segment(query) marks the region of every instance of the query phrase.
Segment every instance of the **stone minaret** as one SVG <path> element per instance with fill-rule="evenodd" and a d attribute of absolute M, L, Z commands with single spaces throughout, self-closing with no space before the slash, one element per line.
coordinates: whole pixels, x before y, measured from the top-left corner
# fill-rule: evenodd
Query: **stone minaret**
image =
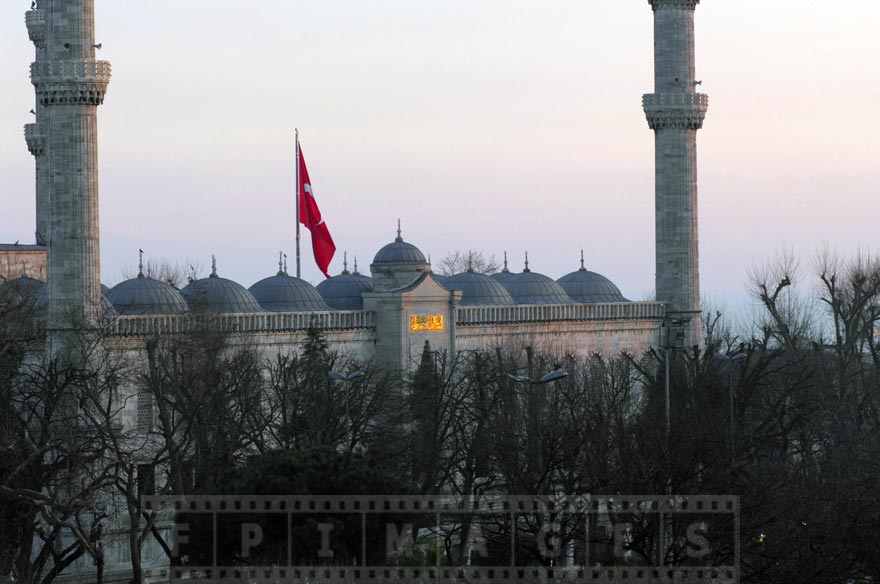
<path fill-rule="evenodd" d="M 691 319 L 684 329 L 686 346 L 702 344 L 702 331 L 699 280 L 696 134 L 702 126 L 708 105 L 708 96 L 696 92 L 694 33 L 694 13 L 699 0 L 648 0 L 654 11 L 655 93 L 643 96 L 643 104 L 650 128 L 655 131 L 656 246 L 656 288 L 657 300 L 666 304 L 668 318 L 673 319 Z"/>
<path fill-rule="evenodd" d="M 25 130 L 32 137 L 42 136 L 43 148 L 37 158 L 38 231 L 44 230 L 48 256 L 49 330 L 54 333 L 96 325 L 100 317 L 101 295 L 100 278 L 99 212 L 97 134 L 97 107 L 102 104 L 110 77 L 110 63 L 95 60 L 94 0 L 38 0 L 37 9 L 29 12 L 27 18 L 29 31 L 37 46 L 37 61 L 31 65 L 31 79 L 36 91 L 37 121 Z"/>
<path fill-rule="evenodd" d="M 49 202 L 48 179 L 48 161 L 46 155 L 46 124 L 47 113 L 46 109 L 37 98 L 35 106 L 35 122 L 25 125 L 25 137 L 29 151 L 35 157 L 36 171 L 36 223 L 35 240 L 38 245 L 46 245 L 48 234 Z M 26 23 L 30 39 L 36 47 L 35 63 L 41 64 L 47 62 L 46 51 L 47 29 L 46 10 L 38 8 L 26 12 Z"/>

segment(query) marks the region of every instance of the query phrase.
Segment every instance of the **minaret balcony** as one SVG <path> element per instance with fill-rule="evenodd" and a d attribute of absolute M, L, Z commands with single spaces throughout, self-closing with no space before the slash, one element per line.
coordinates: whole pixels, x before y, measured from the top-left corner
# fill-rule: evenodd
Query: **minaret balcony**
<path fill-rule="evenodd" d="M 30 40 L 37 46 L 42 48 L 45 44 L 47 36 L 47 18 L 46 11 L 34 9 L 25 13 L 25 20 Z"/>
<path fill-rule="evenodd" d="M 46 143 L 46 135 L 44 125 L 40 123 L 31 123 L 25 125 L 24 130 L 25 137 L 28 148 L 31 154 L 35 156 L 40 156 L 45 153 Z"/>
<path fill-rule="evenodd" d="M 69 61 L 36 62 L 31 64 L 31 80 L 36 89 L 37 97 L 42 105 L 68 104 L 77 104 L 100 105 L 103 101 L 111 75 L 111 66 L 109 62 L 92 60 L 73 60 Z"/>
<path fill-rule="evenodd" d="M 699 93 L 683 93 L 663 93 L 647 94 L 643 96 L 643 108 L 646 114 L 651 129 L 666 129 L 670 128 L 691 129 L 701 129 L 708 109 L 709 101 L 708 95 Z"/>

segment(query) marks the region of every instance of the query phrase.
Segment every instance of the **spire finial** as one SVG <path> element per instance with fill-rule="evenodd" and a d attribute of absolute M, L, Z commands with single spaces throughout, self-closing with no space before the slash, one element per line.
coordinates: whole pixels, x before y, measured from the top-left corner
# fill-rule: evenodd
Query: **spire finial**
<path fill-rule="evenodd" d="M 342 274 L 349 274 L 348 267 L 347 255 L 347 251 L 344 251 L 344 259 L 343 264 L 344 270 L 343 268 Z"/>
<path fill-rule="evenodd" d="M 218 277 L 217 272 L 217 264 L 216 257 L 213 253 L 212 256 L 212 271 L 210 275 L 210 277 Z"/>
<path fill-rule="evenodd" d="M 282 250 L 280 250 L 279 253 L 279 257 L 278 264 L 279 270 L 277 274 L 279 276 L 287 275 L 285 273 L 285 272 L 283 260 L 284 255 Z"/>
<path fill-rule="evenodd" d="M 355 254 L 354 259 L 354 269 L 353 274 L 355 275 L 359 275 L 357 263 L 357 258 Z"/>
<path fill-rule="evenodd" d="M 398 221 L 397 236 L 395 240 L 397 242 L 402 242 L 403 240 L 402 238 L 401 221 L 399 218 Z"/>
<path fill-rule="evenodd" d="M 507 252 L 505 250 L 503 254 L 504 255 L 504 259 L 502 273 L 509 273 L 508 264 Z"/>
<path fill-rule="evenodd" d="M 529 265 L 528 253 L 526 250 L 525 255 L 524 269 L 523 272 L 526 273 L 530 272 Z"/>
<path fill-rule="evenodd" d="M 580 258 L 580 271 L 586 271 L 585 264 L 584 256 L 584 252 L 582 248 Z"/>
<path fill-rule="evenodd" d="M 139 249 L 139 263 L 138 268 L 139 266 L 138 278 L 144 278 L 145 276 L 143 270 L 143 261 L 144 251 L 141 249 Z"/>

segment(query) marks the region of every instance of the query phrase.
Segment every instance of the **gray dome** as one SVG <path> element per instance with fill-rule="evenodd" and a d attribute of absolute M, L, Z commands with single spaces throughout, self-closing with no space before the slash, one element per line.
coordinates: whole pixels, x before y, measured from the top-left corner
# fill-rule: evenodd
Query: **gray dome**
<path fill-rule="evenodd" d="M 394 266 L 406 266 L 410 265 L 427 266 L 426 256 L 414 245 L 404 242 L 399 232 L 394 242 L 388 244 L 381 248 L 374 258 L 373 265 Z"/>
<path fill-rule="evenodd" d="M 580 269 L 564 276 L 557 281 L 569 296 L 574 300 L 581 303 L 603 303 L 630 302 L 622 294 L 618 287 L 607 278 L 597 273 L 587 270 L 584 266 L 583 256 Z"/>
<path fill-rule="evenodd" d="M 325 302 L 317 290 L 310 284 L 304 280 L 290 276 L 285 271 L 279 271 L 277 275 L 266 278 L 254 284 L 248 289 L 263 309 L 274 312 L 327 311 L 331 309 Z"/>
<path fill-rule="evenodd" d="M 144 276 L 142 272 L 135 278 L 124 281 L 112 288 L 106 296 L 120 315 L 165 315 L 182 314 L 188 310 L 187 304 L 180 292 L 167 283 Z"/>
<path fill-rule="evenodd" d="M 490 276 L 492 279 L 502 284 L 506 288 L 513 280 L 518 274 L 512 273 L 506 268 L 501 272 L 495 273 Z"/>
<path fill-rule="evenodd" d="M 26 300 L 34 301 L 41 290 L 46 285 L 43 281 L 23 275 L 3 282 L 4 291 L 9 291 L 17 301 Z"/>
<path fill-rule="evenodd" d="M 215 271 L 208 277 L 193 282 L 180 291 L 190 308 L 197 312 L 212 314 L 252 313 L 264 312 L 257 301 L 249 291 L 239 284 L 230 280 L 219 277 Z"/>
<path fill-rule="evenodd" d="M 48 310 L 48 285 L 44 283 L 35 296 L 34 303 L 34 307 L 38 312 L 42 312 Z M 117 312 L 106 294 L 102 293 L 101 301 L 103 316 L 108 317 L 116 316 Z M 102 291 L 105 287 L 102 283 Z"/>
<path fill-rule="evenodd" d="M 362 293 L 373 292 L 373 283 L 371 278 L 361 275 L 356 270 L 353 274 L 345 270 L 339 275 L 325 280 L 317 285 L 317 291 L 329 306 L 337 310 L 363 310 L 363 305 Z"/>
<path fill-rule="evenodd" d="M 529 271 L 527 267 L 522 273 L 514 275 L 509 281 L 503 283 L 517 304 L 575 304 L 559 284 L 547 276 Z"/>
<path fill-rule="evenodd" d="M 463 292 L 461 306 L 497 306 L 512 305 L 517 304 L 502 283 L 489 276 L 468 270 L 469 271 L 447 277 L 442 281 L 443 286 L 450 290 L 459 290 Z"/>

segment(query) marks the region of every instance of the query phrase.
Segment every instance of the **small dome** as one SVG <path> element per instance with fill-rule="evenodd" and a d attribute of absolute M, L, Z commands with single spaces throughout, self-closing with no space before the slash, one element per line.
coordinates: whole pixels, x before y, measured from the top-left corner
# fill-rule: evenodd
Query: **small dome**
<path fill-rule="evenodd" d="M 427 260 L 423 253 L 415 246 L 405 242 L 398 236 L 394 242 L 388 244 L 379 250 L 374 259 L 372 264 L 391 265 L 427 265 Z"/>
<path fill-rule="evenodd" d="M 280 269 L 277 275 L 263 279 L 252 286 L 248 289 L 263 309 L 274 312 L 290 312 L 327 311 L 331 308 L 325 302 L 318 291 L 310 284 L 304 280 L 290 276 Z"/>
<path fill-rule="evenodd" d="M 512 282 L 513 278 L 517 275 L 509 271 L 508 266 L 507 253 L 505 250 L 504 255 L 504 260 L 503 267 L 502 271 L 491 275 L 490 277 L 500 283 L 506 287 L 508 283 Z"/>
<path fill-rule="evenodd" d="M 363 302 L 362 293 L 373 292 L 373 282 L 371 278 L 360 274 L 356 271 L 350 274 L 346 269 L 339 275 L 325 280 L 317 285 L 317 291 L 329 306 L 337 310 L 363 310 Z"/>
<path fill-rule="evenodd" d="M 603 303 L 630 302 L 622 294 L 618 287 L 607 278 L 597 273 L 585 269 L 582 253 L 581 260 L 581 266 L 579 270 L 566 275 L 559 279 L 558 282 L 569 296 L 578 303 Z"/>
<path fill-rule="evenodd" d="M 397 236 L 393 242 L 388 244 L 381 248 L 374 258 L 373 262 L 373 266 L 394 267 L 407 267 L 411 266 L 426 267 L 428 264 L 426 257 L 417 247 L 404 241 L 401 232 L 400 222 L 398 220 L 398 225 Z"/>
<path fill-rule="evenodd" d="M 497 306 L 512 305 L 517 304 L 502 283 L 489 276 L 468 270 L 469 271 L 447 277 L 442 281 L 443 286 L 450 290 L 462 290 L 462 299 L 460 305 L 465 306 Z"/>
<path fill-rule="evenodd" d="M 3 282 L 4 291 L 9 291 L 18 301 L 28 299 L 33 301 L 45 285 L 43 281 L 23 275 Z"/>
<path fill-rule="evenodd" d="M 514 275 L 507 280 L 501 280 L 517 304 L 573 304 L 574 302 L 559 284 L 547 276 L 530 271 L 528 264 L 528 256 L 526 253 L 525 267 L 522 273 Z"/>
<path fill-rule="evenodd" d="M 216 269 L 216 262 L 212 262 L 212 272 L 209 277 L 192 282 L 180 292 L 190 307 L 194 311 L 211 314 L 254 313 L 264 312 L 257 301 L 250 292 L 238 283 L 218 276 Z"/>
<path fill-rule="evenodd" d="M 142 272 L 135 278 L 124 281 L 112 288 L 106 296 L 120 315 L 165 315 L 182 314 L 188 310 L 187 304 L 180 292 L 167 283 L 144 276 Z"/>
<path fill-rule="evenodd" d="M 48 285 L 43 283 L 41 288 L 36 293 L 34 301 L 34 307 L 37 312 L 42 312 L 48 310 Z M 101 301 L 103 316 L 108 317 L 116 316 L 118 314 L 116 310 L 106 294 L 102 293 Z M 102 292 L 105 287 L 106 286 L 102 285 Z"/>

